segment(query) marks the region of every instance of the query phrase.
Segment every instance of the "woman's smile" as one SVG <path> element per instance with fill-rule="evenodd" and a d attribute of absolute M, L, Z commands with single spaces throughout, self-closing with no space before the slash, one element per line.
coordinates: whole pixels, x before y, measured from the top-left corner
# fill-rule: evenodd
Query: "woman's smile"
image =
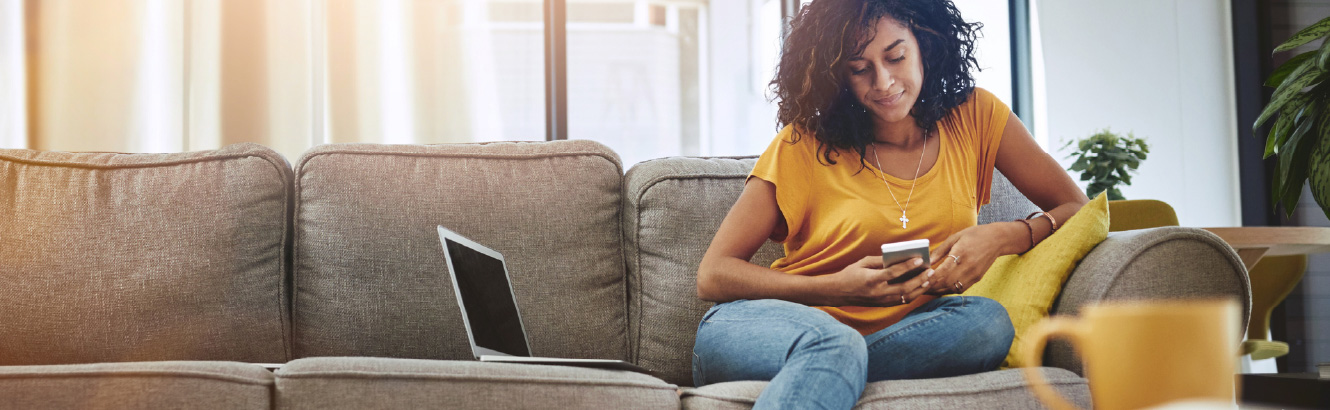
<path fill-rule="evenodd" d="M 901 91 L 894 94 L 888 95 L 884 97 L 873 99 L 874 103 L 878 105 L 885 106 L 891 106 L 900 101 L 905 92 L 906 91 L 902 89 Z"/>

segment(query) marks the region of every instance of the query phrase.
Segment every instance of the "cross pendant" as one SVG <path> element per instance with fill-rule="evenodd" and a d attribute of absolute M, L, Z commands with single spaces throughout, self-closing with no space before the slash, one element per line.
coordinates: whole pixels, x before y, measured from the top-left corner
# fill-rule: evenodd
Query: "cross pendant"
<path fill-rule="evenodd" d="M 905 216 L 904 212 L 901 217 L 899 219 L 902 223 L 902 227 L 903 229 L 907 229 L 907 224 L 910 220 Z"/>

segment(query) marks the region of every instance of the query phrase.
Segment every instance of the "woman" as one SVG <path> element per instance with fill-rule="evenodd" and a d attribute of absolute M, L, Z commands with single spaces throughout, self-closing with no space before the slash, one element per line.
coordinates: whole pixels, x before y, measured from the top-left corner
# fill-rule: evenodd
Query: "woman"
<path fill-rule="evenodd" d="M 1026 252 L 1089 201 L 1059 165 L 1039 147 L 1021 122 L 989 92 L 973 87 L 974 43 L 979 23 L 966 23 L 948 0 L 813 0 L 793 22 L 772 87 L 779 100 L 779 121 L 784 127 L 758 161 L 739 198 L 724 220 L 698 269 L 698 295 L 716 303 L 700 323 L 694 350 L 695 385 L 741 380 L 771 380 L 755 407 L 814 408 L 851 408 L 869 381 L 945 377 L 993 370 L 1003 361 L 1014 335 L 1005 308 L 990 299 L 970 296 L 936 298 L 963 292 L 978 281 L 998 256 Z M 977 208 L 987 203 L 994 166 L 1046 213 L 1026 220 L 977 225 Z M 897 285 L 886 282 L 922 263 L 917 259 L 883 267 L 880 244 L 930 238 L 933 265 L 923 274 Z M 768 268 L 747 262 L 768 238 L 784 244 L 785 256 Z"/>

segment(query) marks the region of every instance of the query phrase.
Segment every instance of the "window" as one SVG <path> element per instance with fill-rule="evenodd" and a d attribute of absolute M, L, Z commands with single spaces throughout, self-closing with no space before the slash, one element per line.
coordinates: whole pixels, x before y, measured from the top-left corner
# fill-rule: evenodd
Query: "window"
<path fill-rule="evenodd" d="M 24 26 L 0 24 L 0 54 L 17 55 L 0 68 L 0 90 L 20 88 L 0 103 L 1 144 L 65 150 L 162 151 L 206 149 L 237 142 L 260 142 L 294 159 L 314 144 L 333 142 L 422 143 L 546 139 L 546 90 L 566 89 L 567 105 L 547 120 L 567 127 L 566 138 L 599 140 L 619 153 L 625 165 L 669 155 L 753 155 L 761 152 L 778 131 L 768 85 L 780 54 L 784 0 L 190 0 L 186 1 L 124 0 L 130 7 L 71 7 L 36 1 L 12 2 L 0 11 L 0 21 L 21 21 Z M 1011 103 L 1007 4 L 988 0 L 956 0 L 966 18 L 986 25 L 979 47 L 978 84 Z M 563 5 L 566 73 L 547 84 L 545 55 L 547 39 L 546 5 Z M 25 41 L 37 51 L 22 53 Z M 118 136 L 91 140 L 87 135 Z M 89 67 L 122 67 L 119 71 Z"/>
<path fill-rule="evenodd" d="M 765 93 L 779 44 L 779 8 L 777 0 L 739 0 L 711 1 L 645 0 L 610 2 L 569 0 L 568 7 L 568 137 L 595 140 L 610 146 L 620 155 L 626 167 L 644 160 L 671 155 L 749 155 L 759 153 L 775 134 L 774 104 L 767 102 Z"/>

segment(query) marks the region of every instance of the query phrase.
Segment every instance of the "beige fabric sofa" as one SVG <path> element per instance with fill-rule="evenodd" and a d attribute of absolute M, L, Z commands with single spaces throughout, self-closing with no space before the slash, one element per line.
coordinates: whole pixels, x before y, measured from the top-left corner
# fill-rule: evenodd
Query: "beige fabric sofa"
<path fill-rule="evenodd" d="M 66 153 L 0 149 L 0 389 L 0 408 L 746 408 L 765 385 L 760 382 L 738 382 L 691 388 L 691 349 L 697 322 L 709 304 L 695 298 L 695 266 L 756 160 L 752 158 L 666 158 L 642 163 L 625 172 L 615 152 L 590 140 L 553 142 L 434 145 L 337 144 L 312 148 L 293 167 L 272 149 L 243 143 L 212 151 L 171 154 Z M 1056 313 L 1075 314 L 1084 304 L 1113 299 L 1233 296 L 1248 305 L 1250 289 L 1237 255 L 1216 237 L 1202 230 L 1173 227 L 1112 234 L 1080 263 L 1055 305 Z M 625 359 L 654 370 L 656 375 L 565 367 L 472 362 L 434 228 L 440 224 L 504 253 L 536 356 Z M 860 408 L 907 407 L 1029 408 L 1037 406 L 1018 371 L 1008 370 L 944 379 L 871 383 L 860 402 Z M 1045 374 L 1068 396 L 1087 407 L 1091 398 L 1077 360 L 1067 345 L 1054 343 L 1047 354 Z M 981 222 L 1016 219 L 1034 207 L 999 177 L 992 204 L 981 211 Z M 779 245 L 768 243 L 753 260 L 764 265 L 780 255 Z M 274 373 L 252 363 L 288 363 Z"/>

